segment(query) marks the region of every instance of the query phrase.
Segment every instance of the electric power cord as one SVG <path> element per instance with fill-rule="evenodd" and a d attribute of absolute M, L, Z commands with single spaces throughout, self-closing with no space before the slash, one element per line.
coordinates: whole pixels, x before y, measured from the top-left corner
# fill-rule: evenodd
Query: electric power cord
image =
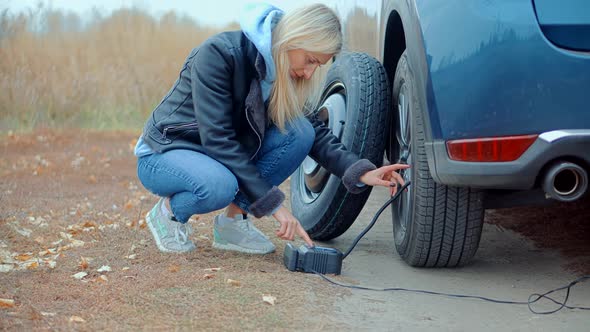
<path fill-rule="evenodd" d="M 384 288 L 379 288 L 351 285 L 344 284 L 333 280 L 318 272 L 312 271 L 325 280 L 335 285 L 347 288 L 364 290 L 381 291 L 401 291 L 451 297 L 456 298 L 461 298 L 476 299 L 500 304 L 527 305 L 529 310 L 536 314 L 552 314 L 565 308 L 569 309 L 590 310 L 590 307 L 572 306 L 567 305 L 571 288 L 575 285 L 588 279 L 590 279 L 590 275 L 584 275 L 564 286 L 553 289 L 542 294 L 535 293 L 530 295 L 527 301 L 514 301 L 493 299 L 481 296 L 473 295 L 445 293 L 418 289 L 410 289 L 398 287 Z M 393 196 L 379 209 L 370 223 L 355 239 L 350 247 L 343 255 L 343 259 L 347 257 L 366 233 L 372 228 L 383 211 L 393 202 L 398 198 L 401 194 L 411 183 L 409 180 L 405 185 L 398 189 L 397 193 Z M 547 311 L 537 311 L 531 305 L 544 298 L 560 306 L 556 309 Z M 566 294 L 563 302 L 556 300 L 548 295 L 561 290 L 566 290 Z"/>

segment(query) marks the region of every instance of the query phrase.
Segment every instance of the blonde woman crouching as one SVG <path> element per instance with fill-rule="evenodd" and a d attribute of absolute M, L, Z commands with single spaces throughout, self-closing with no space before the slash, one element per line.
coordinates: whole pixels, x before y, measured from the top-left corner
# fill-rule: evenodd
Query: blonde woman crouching
<path fill-rule="evenodd" d="M 213 36 L 191 52 L 182 67 L 178 79 L 148 119 L 136 147 L 138 177 L 145 188 L 161 198 L 148 214 L 146 220 L 160 250 L 166 252 L 186 252 L 196 249 L 189 236 L 191 231 L 187 222 L 191 216 L 226 208 L 223 213 L 214 217 L 214 248 L 257 254 L 273 253 L 275 247 L 268 237 L 252 224 L 249 213 L 255 217 L 272 216 L 281 224 L 275 235 L 284 240 L 293 240 L 296 234 L 312 247 L 313 242 L 298 221 L 283 204 L 285 195 L 277 187 L 292 174 L 308 154 L 321 164 L 337 165 L 343 174 L 337 174 L 350 191 L 356 192 L 365 185 L 388 185 L 403 181 L 395 171 L 406 166 L 399 165 L 385 166 L 378 169 L 369 161 L 347 151 L 324 124 L 311 118 L 307 106 L 315 105 L 325 71 L 317 69 L 331 60 L 342 49 L 342 35 L 339 20 L 332 10 L 323 5 L 311 5 L 286 14 L 271 5 L 256 5 L 250 7 L 240 24 L 241 31 L 224 32 Z"/>

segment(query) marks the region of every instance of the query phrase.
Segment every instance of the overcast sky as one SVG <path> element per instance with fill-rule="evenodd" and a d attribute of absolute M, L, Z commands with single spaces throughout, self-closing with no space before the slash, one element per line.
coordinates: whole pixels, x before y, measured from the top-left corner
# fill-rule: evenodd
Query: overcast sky
<path fill-rule="evenodd" d="M 199 21 L 200 23 L 221 26 L 230 22 L 238 19 L 241 8 L 248 3 L 261 1 L 235 0 L 0 0 L 0 9 L 8 7 L 11 12 L 15 12 L 23 10 L 27 8 L 35 7 L 40 3 L 55 9 L 63 9 L 75 12 L 83 16 L 89 12 L 93 7 L 97 8 L 107 14 L 116 9 L 127 7 L 138 7 L 158 16 L 170 10 L 174 10 L 181 14 L 186 14 Z M 266 0 L 265 2 L 274 4 L 287 11 L 294 8 L 307 4 L 321 2 L 328 4 L 333 4 L 337 0 Z"/>

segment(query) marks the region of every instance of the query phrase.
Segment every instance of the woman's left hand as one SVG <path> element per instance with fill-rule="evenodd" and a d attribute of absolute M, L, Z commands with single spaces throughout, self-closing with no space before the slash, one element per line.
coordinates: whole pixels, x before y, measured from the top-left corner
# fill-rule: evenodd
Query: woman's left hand
<path fill-rule="evenodd" d="M 396 171 L 409 168 L 411 166 L 404 164 L 394 164 L 392 165 L 387 165 L 366 173 L 360 177 L 360 181 L 368 185 L 373 186 L 384 186 L 390 188 L 390 193 L 393 197 L 397 191 L 397 184 L 404 185 L 404 181 L 401 175 Z"/>

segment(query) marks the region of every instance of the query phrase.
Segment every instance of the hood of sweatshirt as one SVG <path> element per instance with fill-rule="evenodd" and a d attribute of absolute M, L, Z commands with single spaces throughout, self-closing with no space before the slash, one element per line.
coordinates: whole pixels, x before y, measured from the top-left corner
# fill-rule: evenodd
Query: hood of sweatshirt
<path fill-rule="evenodd" d="M 251 4 L 246 6 L 243 11 L 239 22 L 241 29 L 249 40 L 253 43 L 258 51 L 264 59 L 266 70 L 266 75 L 261 81 L 261 86 L 263 97 L 266 102 L 269 97 L 271 88 L 276 76 L 276 72 L 271 50 L 272 44 L 272 30 L 276 25 L 284 13 L 282 10 L 269 4 L 259 3 L 261 4 Z"/>

